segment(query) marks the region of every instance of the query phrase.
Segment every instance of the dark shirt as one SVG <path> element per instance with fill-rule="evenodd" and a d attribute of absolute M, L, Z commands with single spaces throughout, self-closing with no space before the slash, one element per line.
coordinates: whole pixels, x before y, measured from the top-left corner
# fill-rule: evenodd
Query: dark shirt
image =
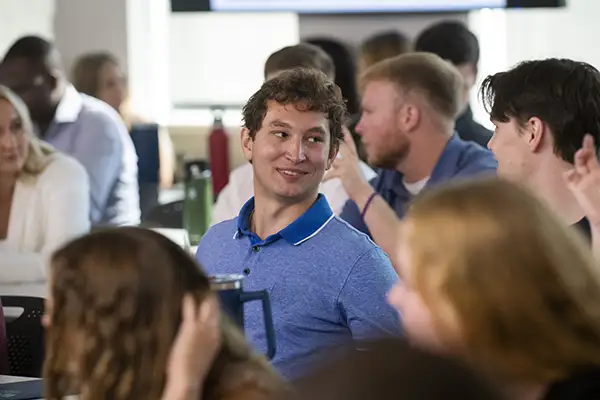
<path fill-rule="evenodd" d="M 542 400 L 596 400 L 600 399 L 600 367 L 596 367 L 584 372 L 576 374 L 569 378 L 551 385 L 546 395 Z"/>
<path fill-rule="evenodd" d="M 472 110 L 471 110 L 470 105 L 463 114 L 458 117 L 455 123 L 455 129 L 460 137 L 463 140 L 477 143 L 487 148 L 487 144 L 494 133 L 475 121 L 474 122 Z"/>

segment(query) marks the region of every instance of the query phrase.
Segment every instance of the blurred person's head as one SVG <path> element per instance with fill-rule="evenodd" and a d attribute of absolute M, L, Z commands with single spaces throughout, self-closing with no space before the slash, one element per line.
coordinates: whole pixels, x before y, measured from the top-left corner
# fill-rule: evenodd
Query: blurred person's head
<path fill-rule="evenodd" d="M 352 350 L 312 372 L 297 383 L 300 395 L 313 400 L 427 400 L 453 400 L 457 399 L 480 400 L 501 400 L 499 393 L 489 382 L 461 363 L 411 346 L 399 339 L 387 339 L 362 345 L 359 351 Z"/>
<path fill-rule="evenodd" d="M 581 147 L 585 133 L 592 135 L 596 143 L 600 143 L 600 72 L 590 64 L 564 59 L 546 59 L 524 62 L 508 71 L 489 76 L 483 82 L 480 93 L 485 106 L 495 127 L 494 135 L 488 144 L 498 161 L 498 173 L 509 179 L 525 183 L 536 189 L 543 187 L 548 180 L 557 179 L 561 180 L 560 171 L 572 167 L 575 152 Z"/>
<path fill-rule="evenodd" d="M 27 105 L 34 121 L 42 119 L 52 119 L 66 87 L 66 78 L 62 70 L 59 54 L 52 43 L 38 36 L 26 36 L 17 40 L 6 53 L 0 67 L 0 83 L 8 87 L 18 95 Z"/>
<path fill-rule="evenodd" d="M 496 179 L 460 183 L 424 192 L 412 205 L 403 224 L 401 238 L 395 260 L 401 270 L 402 282 L 393 288 L 387 299 L 402 315 L 403 325 L 411 341 L 425 348 L 463 358 L 505 383 L 544 385 L 563 379 L 587 367 L 600 365 L 600 271 L 580 234 L 557 219 L 555 215 L 527 190 L 510 182 Z"/>
<path fill-rule="evenodd" d="M 354 115 L 360 112 L 359 108 L 360 102 L 356 84 L 356 62 L 353 54 L 348 45 L 337 40 L 329 38 L 312 38 L 305 41 L 320 48 L 332 58 L 335 70 L 335 83 L 341 90 L 347 105 L 348 115 Z"/>
<path fill-rule="evenodd" d="M 435 55 L 426 53 L 410 53 L 381 61 L 368 69 L 361 77 L 361 85 L 363 89 L 362 110 L 362 117 L 356 128 L 362 137 L 370 165 L 391 169 L 401 169 L 403 165 L 423 157 L 424 152 L 431 151 L 434 142 L 444 147 L 452 133 L 455 119 L 459 109 L 459 94 L 461 79 L 456 69 Z"/>
<path fill-rule="evenodd" d="M 444 21 L 433 25 L 421 32 L 415 41 L 415 51 L 424 52 L 431 52 L 452 63 L 459 71 L 463 78 L 463 87 L 460 110 L 461 112 L 468 106 L 469 100 L 469 92 L 476 83 L 480 53 L 480 49 L 478 39 L 467 27 L 464 23 L 456 21 Z"/>
<path fill-rule="evenodd" d="M 22 173 L 36 175 L 42 172 L 46 166 L 50 163 L 54 149 L 36 137 L 33 131 L 33 125 L 26 105 L 17 95 L 8 88 L 0 85 L 0 179 L 8 183 Z"/>
<path fill-rule="evenodd" d="M 254 190 L 257 197 L 265 197 L 288 203 L 298 203 L 309 199 L 317 195 L 319 186 L 327 169 L 329 169 L 338 152 L 340 142 L 343 138 L 342 125 L 346 112 L 340 89 L 322 72 L 312 69 L 299 68 L 283 72 L 271 79 L 265 81 L 260 89 L 248 100 L 243 110 L 244 127 L 242 131 L 242 149 L 247 160 L 253 164 L 254 174 Z"/>
<path fill-rule="evenodd" d="M 119 112 L 126 97 L 126 80 L 125 75 L 117 59 L 113 54 L 106 52 L 98 52 L 85 54 L 76 60 L 72 69 L 71 80 L 76 89 L 80 92 L 97 98 L 105 102 Z"/>
<path fill-rule="evenodd" d="M 209 279 L 191 257 L 178 245 L 156 232 L 139 228 L 120 228 L 96 232 L 75 240 L 58 250 L 52 257 L 49 278 L 50 293 L 46 308 L 46 353 L 44 371 L 47 399 L 61 399 L 69 392 L 80 393 L 83 399 L 160 399 L 164 388 L 168 357 L 182 319 L 182 301 L 185 295 L 192 295 L 199 304 L 211 293 Z M 234 364 L 241 362 L 262 372 L 272 372 L 263 358 L 255 355 L 245 341 L 243 335 L 225 316 L 221 323 L 222 336 L 221 347 L 204 382 L 202 398 L 212 399 L 221 398 L 215 395 L 227 390 L 226 384 L 235 380 L 230 374 Z M 237 373 L 247 373 L 238 368 Z"/>
<path fill-rule="evenodd" d="M 400 31 L 395 30 L 391 30 L 378 33 L 367 38 L 360 46 L 360 72 L 380 61 L 412 51 L 412 44 L 410 38 Z"/>
<path fill-rule="evenodd" d="M 301 44 L 285 47 L 271 54 L 265 63 L 264 72 L 265 79 L 269 79 L 284 71 L 299 68 L 307 68 L 319 70 L 328 76 L 331 80 L 335 80 L 335 68 L 334 63 L 330 56 L 320 48 L 314 45 L 306 43 L 299 43 Z"/>

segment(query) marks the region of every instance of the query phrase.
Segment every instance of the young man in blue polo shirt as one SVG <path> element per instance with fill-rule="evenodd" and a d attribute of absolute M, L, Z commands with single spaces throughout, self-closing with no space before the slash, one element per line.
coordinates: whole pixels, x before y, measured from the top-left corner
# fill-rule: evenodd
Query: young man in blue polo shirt
<path fill-rule="evenodd" d="M 369 182 L 364 178 L 357 167 L 358 159 L 351 142 L 347 141 L 341 146 L 340 155 L 327 175 L 340 178 L 350 198 L 340 216 L 359 230 L 370 234 L 376 243 L 389 254 L 393 254 L 398 242 L 398 225 L 411 201 L 421 190 L 453 180 L 470 178 L 477 175 L 495 173 L 497 163 L 492 153 L 476 143 L 464 141 L 454 132 L 455 118 L 459 111 L 462 88 L 462 79 L 456 68 L 436 55 L 428 53 L 411 53 L 385 60 L 370 67 L 361 78 L 364 89 L 362 101 L 362 116 L 355 130 L 361 135 L 370 165 L 381 168 L 378 177 Z"/>
<path fill-rule="evenodd" d="M 209 274 L 233 273 L 246 275 L 244 285 L 246 290 L 269 290 L 277 343 L 277 353 L 272 363 L 287 378 L 294 379 L 306 372 L 317 359 L 327 354 L 327 349 L 357 341 L 401 333 L 398 316 L 386 302 L 386 294 L 398 279 L 387 256 L 366 236 L 335 217 L 325 197 L 317 192 L 323 176 L 336 157 L 341 139 L 345 107 L 340 90 L 321 71 L 294 68 L 265 82 L 259 91 L 250 98 L 243 111 L 242 148 L 254 171 L 254 197 L 245 204 L 237 218 L 217 225 L 209 230 L 199 245 L 197 259 Z M 262 312 L 258 305 L 248 304 L 245 309 L 245 327 L 248 338 L 259 350 L 266 351 Z"/>

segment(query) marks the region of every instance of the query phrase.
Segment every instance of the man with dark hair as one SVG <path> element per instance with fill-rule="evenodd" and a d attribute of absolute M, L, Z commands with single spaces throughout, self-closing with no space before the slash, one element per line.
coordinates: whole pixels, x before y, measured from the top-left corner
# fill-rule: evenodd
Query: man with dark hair
<path fill-rule="evenodd" d="M 360 63 L 359 70 L 363 71 L 374 64 L 383 60 L 407 53 L 412 50 L 412 44 L 410 38 L 402 32 L 395 30 L 390 30 L 377 33 L 369 37 L 361 44 L 360 51 Z"/>
<path fill-rule="evenodd" d="M 455 21 L 446 21 L 433 25 L 422 32 L 415 41 L 415 51 L 433 53 L 450 62 L 457 68 L 463 77 L 462 96 L 459 116 L 456 120 L 455 128 L 462 139 L 475 142 L 485 147 L 493 133 L 473 120 L 473 114 L 469 104 L 470 91 L 476 83 L 480 53 L 479 43 L 477 38 L 463 23 Z"/>
<path fill-rule="evenodd" d="M 140 222 L 140 212 L 137 173 L 137 157 L 126 127 L 118 114 L 107 104 L 78 92 L 67 80 L 60 64 L 60 57 L 53 44 L 39 37 L 27 36 L 19 39 L 13 44 L 5 55 L 0 68 L 0 83 L 9 87 L 19 95 L 27 104 L 38 133 L 42 138 L 61 151 L 72 156 L 84 166 L 90 178 L 90 220 L 95 227 L 106 226 L 134 225 Z"/>
<path fill-rule="evenodd" d="M 311 44 L 305 43 L 301 43 L 293 46 L 287 46 L 271 54 L 265 63 L 264 72 L 265 79 L 269 79 L 284 71 L 296 68 L 309 68 L 321 71 L 327 75 L 331 80 L 335 80 L 335 68 L 334 63 L 330 56 L 320 48 Z"/>
<path fill-rule="evenodd" d="M 242 149 L 254 172 L 254 197 L 244 205 L 237 218 L 215 225 L 204 236 L 198 248 L 196 258 L 209 274 L 243 274 L 245 290 L 269 290 L 277 343 L 277 354 L 272 362 L 286 378 L 296 378 L 308 371 L 329 348 L 367 339 L 400 333 L 398 317 L 386 302 L 386 294 L 399 279 L 385 253 L 364 235 L 335 217 L 325 197 L 317 192 L 325 172 L 336 158 L 343 135 L 343 121 L 346 111 L 340 89 L 321 72 L 308 69 L 293 69 L 268 80 L 249 100 L 243 109 Z M 250 305 L 246 308 L 245 327 L 249 340 L 259 348 L 264 348 L 265 336 L 261 310 Z"/>
<path fill-rule="evenodd" d="M 356 131 L 361 134 L 370 165 L 381 168 L 379 175 L 369 183 L 359 172 L 356 151 L 351 146 L 351 141 L 347 141 L 342 145 L 340 155 L 327 177 L 340 177 L 351 200 L 346 205 L 340 216 L 359 230 L 370 234 L 377 244 L 389 254 L 395 251 L 397 244 L 397 222 L 404 217 L 407 208 L 414 197 L 427 188 L 455 179 L 467 179 L 480 174 L 493 174 L 497 165 L 491 152 L 474 143 L 465 141 L 454 134 L 454 119 L 461 105 L 458 96 L 461 78 L 456 69 L 436 55 L 429 53 L 410 53 L 376 63 L 362 75 L 363 97 L 363 112 Z"/>
<path fill-rule="evenodd" d="M 271 55 L 266 62 L 264 71 L 265 79 L 271 79 L 284 71 L 299 68 L 309 68 L 324 72 L 330 80 L 335 81 L 335 71 L 334 64 L 330 56 L 320 48 L 314 45 L 301 43 L 297 45 L 284 47 Z M 232 218 L 238 215 L 241 208 L 253 195 L 253 167 L 249 164 L 244 164 L 231 171 L 228 184 L 221 191 L 213 208 L 212 219 L 212 225 Z M 348 198 L 341 182 L 337 179 L 323 182 L 319 191 L 324 194 L 335 214 L 339 215 Z M 364 175 L 369 179 L 375 178 L 376 174 L 369 166 L 361 161 L 361 168 Z"/>
<path fill-rule="evenodd" d="M 582 209 L 563 178 L 563 174 L 573 169 L 574 155 L 581 147 L 586 134 L 591 135 L 596 144 L 600 142 L 600 72 L 589 64 L 566 59 L 546 59 L 524 62 L 508 71 L 489 76 L 483 82 L 480 94 L 496 130 L 488 145 L 499 162 L 498 172 L 501 176 L 524 183 L 533 189 L 566 223 L 577 226 L 589 236 L 590 227 Z"/>

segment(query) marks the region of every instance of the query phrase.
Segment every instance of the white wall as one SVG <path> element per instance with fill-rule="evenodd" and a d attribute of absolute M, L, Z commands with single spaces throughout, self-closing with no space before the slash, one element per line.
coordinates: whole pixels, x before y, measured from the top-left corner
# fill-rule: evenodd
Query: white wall
<path fill-rule="evenodd" d="M 0 59 L 16 39 L 24 35 L 33 34 L 42 36 L 51 39 L 54 37 L 54 28 L 53 23 L 55 8 L 55 4 L 54 0 L 35 0 L 35 7 L 32 7 L 31 0 L 0 0 Z"/>
<path fill-rule="evenodd" d="M 126 66 L 128 61 L 126 6 L 126 0 L 56 0 L 56 14 L 54 22 L 55 42 L 62 56 L 65 68 L 69 72 L 75 58 L 86 52 L 104 50 L 108 50 L 115 54 Z M 31 3 L 39 0 L 21 0 L 21 2 L 29 4 L 31 9 Z"/>

